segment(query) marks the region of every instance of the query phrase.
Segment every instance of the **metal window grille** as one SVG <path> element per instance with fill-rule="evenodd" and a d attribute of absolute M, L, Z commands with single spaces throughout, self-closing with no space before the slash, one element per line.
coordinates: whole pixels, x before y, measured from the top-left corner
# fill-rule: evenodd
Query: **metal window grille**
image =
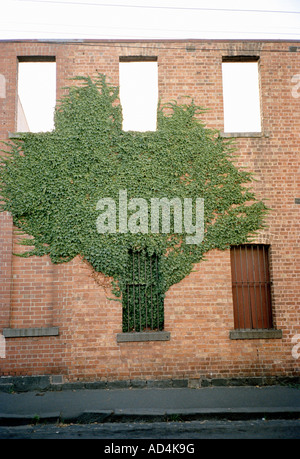
<path fill-rule="evenodd" d="M 155 254 L 149 256 L 145 251 L 129 251 L 127 271 L 127 281 L 122 293 L 123 313 L 123 332 L 138 332 L 150 330 L 162 330 L 164 325 L 164 310 L 163 295 L 161 289 L 161 280 L 159 262 L 159 257 Z"/>
<path fill-rule="evenodd" d="M 232 246 L 231 248 L 232 287 L 233 293 L 234 317 L 234 325 L 235 329 L 268 329 L 273 328 L 271 296 L 271 285 L 269 269 L 269 246 L 258 244 Z"/>

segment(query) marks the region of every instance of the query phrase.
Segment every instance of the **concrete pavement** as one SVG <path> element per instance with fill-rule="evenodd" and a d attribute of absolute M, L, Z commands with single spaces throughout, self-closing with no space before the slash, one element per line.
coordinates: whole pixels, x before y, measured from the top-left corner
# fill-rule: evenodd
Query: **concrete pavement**
<path fill-rule="evenodd" d="M 257 418 L 278 419 L 300 419 L 300 389 L 296 387 L 274 385 L 272 386 L 203 387 L 195 389 L 191 388 L 135 388 L 113 389 L 81 389 L 54 391 L 32 391 L 17 393 L 0 392 L 0 425 L 13 425 L 30 424 L 36 422 L 64 422 L 68 423 L 117 422 L 147 420 L 157 421 L 168 420 L 227 419 L 253 419 Z"/>

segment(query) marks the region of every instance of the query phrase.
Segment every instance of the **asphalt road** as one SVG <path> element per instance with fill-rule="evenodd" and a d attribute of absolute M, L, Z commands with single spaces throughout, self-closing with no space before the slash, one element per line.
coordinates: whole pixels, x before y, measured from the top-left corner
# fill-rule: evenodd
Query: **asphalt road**
<path fill-rule="evenodd" d="M 127 440 L 126 444 L 134 446 L 134 441 L 130 443 L 130 440 L 153 439 L 160 440 L 173 439 L 172 444 L 178 444 L 178 440 L 185 439 L 287 439 L 300 439 L 300 419 L 294 420 L 260 420 L 246 420 L 234 421 L 210 420 L 183 422 L 119 423 L 87 424 L 83 425 L 75 424 L 60 424 L 13 426 L 0 426 L 0 439 L 101 439 L 114 440 L 117 446 L 117 440 Z M 135 455 L 148 454 L 147 448 L 142 451 L 140 447 Z M 111 445 L 110 441 L 101 442 L 101 448 Z M 174 453 L 184 452 L 175 449 Z M 153 445 L 158 444 L 154 441 Z"/>

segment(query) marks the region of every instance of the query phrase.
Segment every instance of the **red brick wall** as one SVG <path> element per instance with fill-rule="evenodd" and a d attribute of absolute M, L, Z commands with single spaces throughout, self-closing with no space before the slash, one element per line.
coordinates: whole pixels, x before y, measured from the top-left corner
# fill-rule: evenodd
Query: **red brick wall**
<path fill-rule="evenodd" d="M 300 356 L 293 356 L 294 336 L 300 334 L 299 305 L 300 290 L 299 205 L 295 204 L 295 198 L 300 197 L 299 139 L 300 127 L 299 98 L 295 96 L 293 76 L 300 73 L 300 46 L 295 53 L 288 49 L 298 43 L 273 42 L 199 41 L 118 42 L 105 41 L 78 43 L 0 42 L 0 72 L 6 79 L 6 98 L 0 98 L 0 140 L 7 140 L 9 132 L 16 132 L 17 56 L 56 55 L 57 71 L 57 98 L 63 95 L 62 87 L 71 84 L 69 78 L 78 75 L 94 75 L 98 72 L 104 72 L 113 84 L 118 84 L 119 56 L 157 56 L 159 68 L 159 94 L 163 102 L 172 99 L 182 100 L 182 96 L 192 95 L 196 103 L 210 109 L 202 117 L 209 127 L 223 130 L 222 57 L 233 55 L 254 55 L 260 57 L 261 99 L 263 121 L 262 137 L 243 136 L 236 139 L 239 164 L 254 172 L 256 176 L 255 188 L 258 198 L 263 199 L 273 209 L 268 218 L 269 226 L 257 240 L 271 244 L 270 261 L 271 265 L 273 310 L 275 327 L 282 330 L 282 339 L 231 340 L 228 333 L 233 327 L 233 309 L 231 283 L 230 252 L 214 251 L 184 280 L 170 289 L 165 300 L 165 329 L 171 333 L 170 341 L 117 343 L 116 334 L 121 332 L 122 320 L 121 303 L 112 300 L 104 278 L 95 275 L 79 257 L 64 265 L 52 265 L 47 257 L 25 259 L 12 256 L 12 252 L 23 251 L 13 234 L 10 216 L 0 213 L 0 334 L 4 328 L 59 327 L 59 336 L 6 338 L 6 354 L 0 358 L 0 375 L 25 375 L 62 374 L 68 380 L 188 379 L 230 377 L 292 376 L 299 375 Z"/>

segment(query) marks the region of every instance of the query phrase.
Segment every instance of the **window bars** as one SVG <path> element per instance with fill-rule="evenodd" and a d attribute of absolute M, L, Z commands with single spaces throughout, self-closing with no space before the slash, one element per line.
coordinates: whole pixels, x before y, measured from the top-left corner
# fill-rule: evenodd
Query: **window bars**
<path fill-rule="evenodd" d="M 160 266 L 159 268 L 160 261 L 157 254 L 149 255 L 144 251 L 135 251 L 131 250 L 128 255 L 127 278 L 122 294 L 123 312 L 123 332 L 138 332 L 156 330 L 162 330 L 164 325 L 164 306 L 161 285 Z"/>

